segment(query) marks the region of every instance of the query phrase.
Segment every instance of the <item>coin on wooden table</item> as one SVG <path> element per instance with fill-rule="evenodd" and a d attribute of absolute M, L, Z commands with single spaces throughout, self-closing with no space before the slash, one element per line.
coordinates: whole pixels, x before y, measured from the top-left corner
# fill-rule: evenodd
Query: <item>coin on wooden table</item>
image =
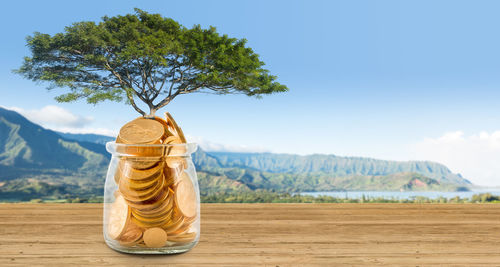
<path fill-rule="evenodd" d="M 183 143 L 186 143 L 186 139 L 184 135 L 182 130 L 175 121 L 172 116 L 169 112 L 166 112 L 165 115 L 167 123 L 171 126 L 177 135 L 179 136 Z"/>
<path fill-rule="evenodd" d="M 113 239 L 117 239 L 122 235 L 127 227 L 129 221 L 130 215 L 130 210 L 124 198 L 120 195 L 118 195 L 115 200 L 115 201 L 110 207 L 108 223 L 107 231 L 109 236 Z"/>
<path fill-rule="evenodd" d="M 196 194 L 195 189 L 188 175 L 183 175 L 181 180 L 177 184 L 175 190 L 175 198 L 177 206 L 182 214 L 187 217 L 191 217 L 195 216 L 197 211 Z"/>
<path fill-rule="evenodd" d="M 154 119 L 149 119 L 140 117 L 124 125 L 120 130 L 119 134 L 119 138 L 123 143 L 130 144 L 149 144 L 154 143 L 161 139 L 165 132 L 164 127 L 161 123 Z"/>
<path fill-rule="evenodd" d="M 145 231 L 143 235 L 143 240 L 147 247 L 153 248 L 157 248 L 165 246 L 167 241 L 167 234 L 163 229 L 156 227 L 154 228 L 150 228 Z"/>

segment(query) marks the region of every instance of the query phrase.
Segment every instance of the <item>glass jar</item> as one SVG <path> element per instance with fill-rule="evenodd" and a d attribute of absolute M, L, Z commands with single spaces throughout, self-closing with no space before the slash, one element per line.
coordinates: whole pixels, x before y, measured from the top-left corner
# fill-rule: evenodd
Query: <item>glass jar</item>
<path fill-rule="evenodd" d="M 195 168 L 190 155 L 197 150 L 197 145 L 193 143 L 133 145 L 108 142 L 105 147 L 112 155 L 105 183 L 104 195 L 103 233 L 106 244 L 113 249 L 122 252 L 140 254 L 168 254 L 181 253 L 189 250 L 198 243 L 200 232 L 200 205 L 199 188 Z"/>

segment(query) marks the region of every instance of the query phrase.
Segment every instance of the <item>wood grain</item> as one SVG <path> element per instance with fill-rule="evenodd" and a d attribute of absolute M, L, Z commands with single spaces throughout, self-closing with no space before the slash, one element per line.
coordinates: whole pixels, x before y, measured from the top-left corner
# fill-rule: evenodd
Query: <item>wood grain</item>
<path fill-rule="evenodd" d="M 43 265 L 47 266 L 92 265 L 106 266 L 151 265 L 219 266 L 232 265 L 268 265 L 272 266 L 309 265 L 327 266 L 338 265 L 456 265 L 471 266 L 500 265 L 500 205 L 496 204 L 253 204 L 202 204 L 202 229 L 200 242 L 192 251 L 183 254 L 170 256 L 146 256 L 121 254 L 105 246 L 102 235 L 102 206 L 98 204 L 0 204 L 0 266 L 28 266 Z"/>

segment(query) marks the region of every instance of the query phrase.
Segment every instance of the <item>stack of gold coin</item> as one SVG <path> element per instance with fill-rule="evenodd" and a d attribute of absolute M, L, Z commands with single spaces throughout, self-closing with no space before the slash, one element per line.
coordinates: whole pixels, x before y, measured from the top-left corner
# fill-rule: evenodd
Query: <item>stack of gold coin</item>
<path fill-rule="evenodd" d="M 166 113 L 165 120 L 157 117 L 151 119 L 140 117 L 124 125 L 121 129 L 116 142 L 129 145 L 121 147 L 119 152 L 125 155 L 121 157 L 115 177 L 118 189 L 115 195 L 115 201 L 111 206 L 108 224 L 108 235 L 119 242 L 123 246 L 140 246 L 154 248 L 191 242 L 195 240 L 198 230 L 193 225 L 197 218 L 198 205 L 197 194 L 191 178 L 187 171 L 188 165 L 186 158 L 186 140 L 182 131 L 170 114 Z M 166 146 L 149 146 L 162 144 Z"/>

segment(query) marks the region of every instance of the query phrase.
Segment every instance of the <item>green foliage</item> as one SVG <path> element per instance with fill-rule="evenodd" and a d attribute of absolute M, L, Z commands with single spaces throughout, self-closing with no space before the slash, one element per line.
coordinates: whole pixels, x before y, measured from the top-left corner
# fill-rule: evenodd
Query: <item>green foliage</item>
<path fill-rule="evenodd" d="M 104 100 L 119 101 L 125 99 L 139 112 L 144 115 L 144 112 L 135 105 L 135 97 L 145 102 L 153 113 L 179 95 L 195 92 L 210 92 L 218 94 L 240 93 L 250 96 L 257 96 L 288 91 L 287 87 L 276 82 L 276 78 L 263 68 L 264 64 L 253 50 L 246 46 L 246 40 L 233 38 L 218 33 L 214 27 L 205 30 L 198 25 L 186 28 L 170 18 L 165 18 L 158 14 L 151 14 L 135 8 L 135 14 L 128 14 L 123 16 L 105 17 L 98 23 L 86 21 L 75 23 L 65 28 L 64 32 L 51 35 L 37 32 L 27 38 L 27 44 L 31 51 L 31 57 L 25 57 L 24 62 L 16 72 L 31 80 L 49 82 L 49 88 L 60 87 L 68 87 L 70 92 L 57 96 L 57 101 L 70 102 L 84 97 L 89 103 L 97 103 Z M 156 103 L 152 102 L 160 96 L 164 98 Z"/>

